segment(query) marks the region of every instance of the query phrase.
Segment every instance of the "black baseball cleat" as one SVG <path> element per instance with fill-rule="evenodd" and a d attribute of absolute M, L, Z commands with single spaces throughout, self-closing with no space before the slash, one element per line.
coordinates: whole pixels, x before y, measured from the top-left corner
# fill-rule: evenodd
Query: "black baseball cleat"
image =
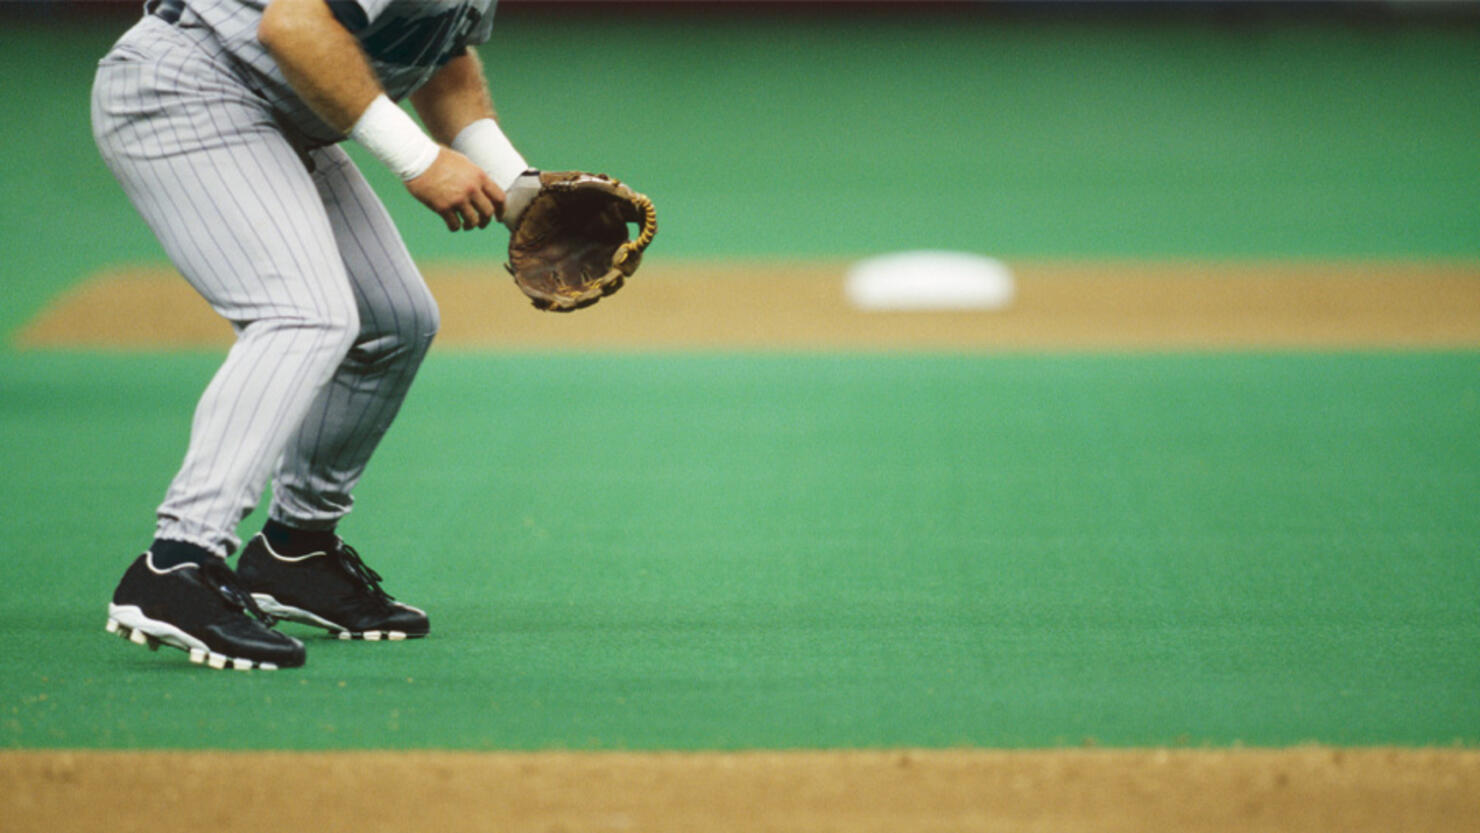
<path fill-rule="evenodd" d="M 109 605 L 107 631 L 154 650 L 163 644 L 186 651 L 191 661 L 218 669 L 271 669 L 302 666 L 306 659 L 302 642 L 271 629 L 272 618 L 260 610 L 222 559 L 211 557 L 204 564 L 186 563 L 164 569 L 155 568 L 150 551 L 139 556 L 125 573 Z"/>
<path fill-rule="evenodd" d="M 264 535 L 256 534 L 243 551 L 238 566 L 239 579 L 262 610 L 278 618 L 325 628 L 340 639 L 395 640 L 424 637 L 429 633 L 429 621 L 425 611 L 399 602 L 381 588 L 382 577 L 364 563 L 356 551 L 338 538 L 333 548 L 297 556 L 282 555 L 273 550 Z"/>

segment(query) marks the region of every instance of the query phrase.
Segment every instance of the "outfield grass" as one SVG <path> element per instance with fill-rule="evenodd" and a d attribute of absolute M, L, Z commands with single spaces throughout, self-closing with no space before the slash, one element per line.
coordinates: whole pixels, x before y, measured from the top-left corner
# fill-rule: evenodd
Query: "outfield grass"
<path fill-rule="evenodd" d="M 190 405 L 216 357 L 32 355 L 8 369 L 0 435 L 13 476 L 0 485 L 8 531 L 0 543 L 0 746 L 300 748 L 776 748 L 1214 744 L 1439 744 L 1480 742 L 1480 563 L 1473 543 L 1480 538 L 1480 376 L 1473 353 L 1433 354 L 1075 356 L 1010 358 L 925 356 L 435 356 L 362 487 L 346 531 L 403 596 L 432 610 L 435 635 L 422 643 L 352 644 L 314 638 L 305 670 L 253 674 L 201 672 L 176 651 L 155 655 L 102 634 L 104 600 L 124 564 L 148 540 L 151 508 L 177 460 Z"/>

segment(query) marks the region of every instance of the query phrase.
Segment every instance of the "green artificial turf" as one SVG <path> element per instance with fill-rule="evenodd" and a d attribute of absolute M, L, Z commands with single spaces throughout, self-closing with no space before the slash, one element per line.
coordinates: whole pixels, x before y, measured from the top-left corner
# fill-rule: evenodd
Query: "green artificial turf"
<path fill-rule="evenodd" d="M 1480 356 L 1474 353 L 1068 356 L 445 355 L 436 351 L 364 483 L 344 531 L 404 598 L 431 609 L 435 634 L 419 644 L 346 644 L 311 636 L 309 666 L 275 673 L 214 673 L 104 635 L 104 605 L 120 572 L 150 537 L 153 510 L 182 455 L 193 402 L 221 357 L 0 351 L 0 747 L 451 748 L 691 748 L 1114 744 L 1480 744 Z M 651 257 L 843 256 L 936 246 L 1013 257 L 1474 257 L 1480 193 L 1480 45 L 1471 26 L 1367 25 L 1276 19 L 1246 24 L 1003 18 L 971 13 L 776 15 L 691 10 L 664 14 L 509 7 L 484 57 L 508 131 L 537 165 L 602 169 L 631 180 L 657 200 L 663 226 Z M 0 141 L 26 161 L 0 169 L 0 336 L 94 270 L 161 256 L 95 153 L 86 121 L 91 65 L 128 21 L 112 17 L 4 19 L 0 69 L 15 117 L 0 121 Z M 421 259 L 490 259 L 504 235 L 450 235 L 373 163 L 365 166 Z"/>
<path fill-rule="evenodd" d="M 342 643 L 312 636 L 306 669 L 220 673 L 191 666 L 179 651 L 152 653 L 103 634 L 104 605 L 116 577 L 149 536 L 152 509 L 182 450 L 190 406 L 217 357 L 12 354 L 0 364 L 0 442 L 10 475 L 0 484 L 0 746 L 300 748 L 695 748 L 1113 744 L 1480 744 L 1480 445 L 1480 358 L 1471 353 L 1436 354 L 1048 356 L 434 356 L 366 479 L 345 532 L 402 596 L 431 610 L 435 635 L 415 644 Z"/>

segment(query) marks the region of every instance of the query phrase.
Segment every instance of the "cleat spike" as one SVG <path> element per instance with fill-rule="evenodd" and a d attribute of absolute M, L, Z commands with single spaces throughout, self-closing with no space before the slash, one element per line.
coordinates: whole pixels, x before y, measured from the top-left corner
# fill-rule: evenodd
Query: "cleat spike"
<path fill-rule="evenodd" d="M 370 630 L 363 633 L 363 638 L 368 641 L 378 641 L 381 637 L 381 631 Z"/>
<path fill-rule="evenodd" d="M 338 639 L 343 640 L 350 640 L 354 637 L 350 632 L 346 631 L 340 631 L 337 635 Z"/>
<path fill-rule="evenodd" d="M 274 663 L 267 662 L 259 663 L 259 668 L 263 670 L 278 670 L 278 666 Z"/>
<path fill-rule="evenodd" d="M 398 631 L 391 631 L 387 633 L 387 638 L 392 641 L 399 641 L 404 640 L 408 637 L 406 633 Z"/>
<path fill-rule="evenodd" d="M 269 628 L 270 619 L 256 607 L 223 559 L 204 559 L 205 564 L 187 563 L 161 570 L 156 568 L 149 553 L 143 554 L 126 571 L 107 607 L 106 631 L 156 652 L 161 646 L 184 652 L 192 665 L 207 665 L 214 669 L 252 670 L 266 659 L 281 667 L 294 667 L 304 663 L 304 645 L 299 641 Z"/>

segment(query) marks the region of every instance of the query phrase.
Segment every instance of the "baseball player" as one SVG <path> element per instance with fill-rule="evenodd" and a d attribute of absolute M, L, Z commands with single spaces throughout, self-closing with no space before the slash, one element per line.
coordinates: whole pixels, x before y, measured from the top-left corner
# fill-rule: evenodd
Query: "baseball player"
<path fill-rule="evenodd" d="M 92 98 L 93 131 L 102 156 L 179 271 L 235 330 L 238 338 L 197 404 L 185 459 L 158 509 L 154 542 L 126 571 L 109 605 L 108 630 L 150 647 L 168 644 L 213 667 L 272 668 L 303 665 L 304 645 L 270 628 L 277 617 L 320 626 L 342 638 L 405 639 L 428 634 L 427 614 L 388 595 L 378 575 L 334 533 L 370 456 L 395 416 L 438 327 L 438 310 L 384 207 L 337 142 L 358 141 L 400 177 L 408 191 L 455 230 L 483 229 L 495 218 L 511 223 L 539 180 L 497 125 L 475 46 L 490 35 L 494 0 L 148 0 L 144 15 L 99 63 Z M 240 546 L 235 530 L 272 478 L 269 521 L 243 550 L 236 572 L 225 562 Z M 409 97 L 427 131 L 394 102 Z"/>

